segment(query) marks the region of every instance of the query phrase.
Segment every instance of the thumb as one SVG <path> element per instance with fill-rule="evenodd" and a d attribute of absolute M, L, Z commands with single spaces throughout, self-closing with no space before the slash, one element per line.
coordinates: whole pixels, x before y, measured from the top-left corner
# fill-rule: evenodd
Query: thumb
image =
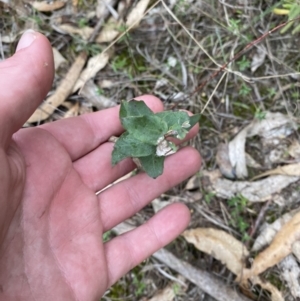
<path fill-rule="evenodd" d="M 10 58 L 4 61 L 0 62 L 0 144 L 7 143 L 11 137 L 26 121 L 45 97 L 52 84 L 54 68 L 52 49 L 50 44 L 46 37 L 39 33 L 32 30 L 28 30 L 22 36 L 17 47 L 16 53 Z"/>

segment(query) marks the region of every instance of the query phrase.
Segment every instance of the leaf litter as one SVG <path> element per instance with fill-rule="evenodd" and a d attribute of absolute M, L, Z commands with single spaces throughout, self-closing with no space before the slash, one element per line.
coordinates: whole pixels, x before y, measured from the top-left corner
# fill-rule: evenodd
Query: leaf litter
<path fill-rule="evenodd" d="M 186 187 L 193 193 L 200 190 L 204 186 L 201 186 L 203 177 L 208 177 L 211 181 L 210 185 L 214 194 L 208 198 L 220 198 L 229 199 L 240 194 L 246 197 L 251 202 L 262 202 L 269 200 L 275 199 L 276 194 L 280 194 L 282 190 L 299 180 L 298 168 L 299 154 L 299 139 L 293 137 L 293 146 L 288 147 L 288 153 L 290 157 L 282 159 L 281 163 L 277 167 L 272 166 L 268 172 L 261 160 L 259 164 L 253 159 L 255 164 L 251 164 L 251 168 L 258 170 L 259 172 L 265 179 L 255 180 L 257 181 L 246 180 L 249 173 L 249 158 L 253 158 L 255 157 L 245 152 L 245 145 L 248 139 L 254 136 L 260 137 L 264 145 L 271 143 L 275 149 L 276 143 L 279 144 L 296 130 L 295 121 L 290 118 L 291 115 L 281 114 L 285 116 L 273 117 L 280 113 L 267 112 L 266 116 L 261 120 L 253 121 L 247 125 L 243 124 L 243 126 L 239 125 L 239 128 L 245 128 L 236 137 L 236 141 L 233 142 L 234 139 L 225 144 L 227 160 L 226 164 L 228 164 L 228 156 L 230 165 L 226 172 L 222 164 L 223 158 L 216 160 L 224 177 L 232 179 L 230 181 L 227 179 L 222 179 L 220 174 L 216 175 L 212 175 L 215 170 L 211 170 L 209 166 L 206 166 L 206 170 L 199 171 L 201 174 L 194 177 L 194 182 L 190 181 L 190 186 Z M 105 42 L 110 42 L 122 34 L 123 30 L 130 24 L 131 26 L 136 27 L 137 31 L 131 36 L 128 39 L 134 38 L 134 35 L 138 33 L 139 29 L 144 30 L 142 35 L 144 40 L 145 32 L 152 30 L 156 33 L 155 38 L 159 37 L 160 32 L 157 29 L 157 19 L 155 19 L 158 13 L 153 13 L 150 17 L 151 22 L 146 23 L 149 27 L 146 31 L 143 27 L 143 20 L 141 17 L 147 8 L 147 1 L 139 1 L 136 6 L 139 10 L 136 8 L 136 15 L 130 18 L 127 18 L 130 22 L 126 24 L 126 16 L 124 19 L 120 16 L 124 15 L 129 16 L 126 10 L 128 10 L 128 6 L 116 1 L 106 1 L 106 3 L 103 7 L 103 1 L 98 1 L 99 4 L 93 13 L 104 14 L 107 21 L 110 16 L 110 25 L 108 25 L 109 22 L 105 22 L 105 25 L 95 39 L 100 43 Z M 56 92 L 49 96 L 49 97 L 35 113 L 35 118 L 30 119 L 28 123 L 40 122 L 54 115 L 55 112 L 59 107 L 62 104 L 69 108 L 65 115 L 66 117 L 76 115 L 84 111 L 83 107 L 78 109 L 79 102 L 75 102 L 75 105 L 67 105 L 66 100 L 72 95 L 75 83 L 78 79 L 84 67 L 82 66 L 71 77 L 70 82 L 64 81 L 60 81 L 63 87 L 64 88 L 58 88 Z M 95 104 L 100 101 L 99 108 L 105 107 L 116 104 L 115 100 L 125 99 L 120 97 L 114 97 L 118 95 L 115 88 L 121 81 L 125 82 L 123 77 L 120 82 L 116 81 L 113 76 L 106 76 L 110 74 L 107 73 L 108 63 L 105 66 L 99 69 L 104 70 L 102 76 L 100 72 L 96 72 L 91 76 L 87 76 L 86 79 L 91 84 L 89 88 L 91 91 L 95 91 L 97 87 L 96 83 L 107 81 L 113 83 L 108 87 L 104 88 L 106 93 L 111 96 L 103 95 L 104 99 L 95 101 L 93 105 L 95 107 L 99 107 Z M 274 251 L 280 258 L 286 256 L 285 258 L 289 258 L 294 251 L 293 255 L 297 253 L 297 241 L 294 241 L 297 236 L 297 227 L 291 227 L 283 234 L 288 241 L 277 238 L 277 244 L 274 244 L 274 240 L 276 242 L 275 234 L 264 243 L 265 251 L 269 250 L 269 255 Z M 64 29 L 64 38 L 70 36 L 72 37 L 76 35 L 87 41 L 91 36 L 93 32 L 93 22 L 89 22 L 86 26 L 79 27 L 73 22 L 67 22 L 63 24 L 56 24 L 53 27 Z M 254 275 L 262 273 L 261 271 L 266 268 L 258 261 L 260 255 L 256 256 L 254 256 L 253 267 L 249 271 L 253 283 L 261 284 L 261 286 L 272 293 L 272 300 L 282 300 L 280 295 L 275 287 Z M 256 56 L 252 56 L 252 63 L 249 69 L 258 76 L 258 75 L 263 68 L 269 64 L 267 58 L 271 57 L 268 49 L 261 45 L 261 47 L 257 48 Z M 164 95 L 164 99 L 171 99 L 170 96 L 172 93 L 178 95 L 188 95 L 185 91 L 181 92 L 170 76 L 167 87 L 166 86 L 155 89 L 155 93 L 158 95 Z M 188 274 L 186 271 L 193 271 L 183 264 L 181 271 L 181 273 L 186 275 L 186 278 L 197 285 L 199 284 L 199 281 L 193 279 L 193 273 Z M 205 59 L 201 53 L 199 56 L 193 56 L 192 62 L 199 66 L 206 65 Z M 168 27 L 168 30 L 171 35 L 173 28 L 169 25 L 168 14 L 163 13 L 160 7 L 159 14 L 162 16 L 165 23 L 164 26 Z M 132 79 L 128 81 L 127 80 L 125 88 L 119 89 L 127 92 L 131 89 L 136 89 L 135 93 L 140 94 L 139 88 L 131 87 L 135 85 L 138 86 L 137 82 L 133 85 L 129 83 Z M 184 44 L 180 39 L 180 30 L 176 29 L 173 39 L 177 42 L 172 46 L 175 50 L 179 43 Z M 284 259 L 278 262 L 279 267 L 283 269 L 283 276 L 289 269 Z M 293 279 L 289 285 L 293 296 L 297 296 L 297 288 Z M 293 265 L 291 269 L 293 270 L 293 275 L 287 275 L 285 278 L 288 283 L 288 278 L 295 279 L 297 272 L 296 265 Z M 71 7 L 67 4 L 57 11 L 52 10 L 53 16 L 58 16 L 55 14 L 65 11 Z M 7 34 L 4 39 L 4 43 L 12 43 L 16 36 Z M 292 82 L 286 89 L 283 86 L 285 94 L 298 86 Z M 23 16 L 28 16 L 28 12 L 23 6 L 18 4 L 18 10 L 21 11 Z M 189 105 L 191 103 L 194 110 L 201 103 L 201 99 L 197 101 L 189 101 Z M 208 106 L 207 111 L 210 112 L 219 114 L 218 110 L 214 111 L 218 106 Z M 270 267 L 274 266 L 279 259 L 274 257 L 268 264 L 264 264 Z M 198 75 L 196 73 L 192 75 L 189 74 L 192 83 L 197 82 Z M 220 259 L 223 257 L 215 250 L 213 251 L 217 254 L 215 258 L 218 258 L 227 266 L 226 260 Z M 217 282 L 212 285 L 211 289 L 207 289 L 207 293 L 211 294 L 215 287 L 219 286 Z M 179 106 L 179 107 L 183 106 L 183 102 L 179 100 L 174 101 L 172 105 Z M 156 53 L 150 51 L 152 61 L 157 60 Z M 226 300 L 227 296 L 224 290 L 223 297 L 224 298 L 215 296 L 218 300 Z M 175 0 L 172 4 L 174 11 L 179 8 Z M 282 97 L 282 93 L 276 91 L 276 100 Z M 191 10 L 197 11 L 198 7 L 190 4 Z M 286 242 L 289 247 L 280 246 L 280 242 Z M 170 57 L 178 59 L 178 57 L 173 53 L 167 57 Z M 229 52 L 233 49 L 226 48 L 227 47 L 224 43 L 225 51 Z M 215 139 L 211 137 L 203 143 L 209 143 L 208 140 L 212 141 Z M 128 93 L 126 98 L 129 99 L 134 95 Z M 105 39 L 100 37 L 106 31 L 107 31 Z M 62 52 L 60 47 L 56 48 L 62 53 L 64 57 L 68 57 Z M 238 264 L 244 267 L 246 263 L 242 261 Z M 208 196 L 202 191 L 201 191 L 203 198 Z M 201 36 L 197 39 L 205 43 Z M 188 55 L 187 49 L 182 57 Z M 276 124 L 277 117 L 282 120 Z M 154 83 L 158 83 L 162 79 L 157 79 Z M 180 259 L 177 263 L 179 265 L 183 263 Z M 236 298 L 236 300 L 244 300 L 244 295 L 240 299 Z M 170 37 L 163 39 L 170 42 Z M 87 57 L 84 62 L 81 65 L 85 65 L 87 61 Z M 236 271 L 239 269 L 230 267 L 232 270 Z M 95 80 L 96 75 L 99 77 L 99 81 Z M 200 199 L 198 202 L 202 203 L 204 199 Z M 174 77 L 181 77 L 177 73 Z M 217 216 L 221 221 L 223 217 Z M 208 247 L 207 252 L 212 252 Z M 138 45 L 142 51 L 144 51 L 143 48 Z M 275 111 L 275 104 L 273 109 L 272 107 L 272 111 Z M 184 195 L 181 191 L 178 195 Z M 206 197 L 205 202 L 210 201 Z M 169 202 L 164 200 L 164 203 L 168 204 Z M 230 298 L 227 300 L 235 300 L 234 298 Z M 152 67 L 147 66 L 149 71 Z M 293 218 L 290 215 L 290 222 Z M 215 127 L 219 129 L 219 124 Z M 195 226 L 195 230 L 200 227 Z M 279 236 L 280 229 L 277 230 Z M 215 83 L 212 78 L 213 86 Z M 58 96 L 55 94 L 60 91 Z M 163 256 L 158 257 L 162 260 Z M 99 9 L 102 4 L 102 10 Z M 165 91 L 161 92 L 163 87 Z M 213 150 L 217 147 L 211 147 Z M 231 232 L 237 234 L 234 230 Z M 191 209 L 192 213 L 194 214 L 193 209 Z M 172 264 L 171 267 L 176 269 Z M 219 5 L 223 5 L 220 1 Z M 158 62 L 155 66 L 159 66 Z M 101 104 L 105 102 L 105 106 Z M 240 180 L 234 181 L 236 178 Z M 193 208 L 197 208 L 196 204 Z M 11 38 L 6 39 L 6 36 Z M 162 49 L 166 51 L 167 54 L 167 49 Z M 62 67 L 57 70 L 62 70 Z M 216 137 L 215 132 L 213 137 Z M 282 224 L 287 224 L 287 221 Z M 175 73 L 177 71 L 172 69 Z M 90 95 L 85 98 L 88 99 Z M 130 11 L 133 12 L 134 8 Z M 67 76 L 66 79 L 70 80 Z M 206 130 L 204 125 L 204 131 Z M 209 186 L 205 186 L 206 189 Z M 205 252 L 204 248 L 202 252 Z M 159 41 L 162 42 L 161 38 Z M 220 118 L 224 121 L 221 116 Z M 190 11 L 189 13 L 194 13 Z M 195 30 L 195 35 L 197 34 Z"/>

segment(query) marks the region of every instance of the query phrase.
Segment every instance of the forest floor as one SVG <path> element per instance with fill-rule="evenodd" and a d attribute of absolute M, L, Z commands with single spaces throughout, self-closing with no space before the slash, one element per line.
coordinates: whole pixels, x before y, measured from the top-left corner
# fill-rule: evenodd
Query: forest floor
<path fill-rule="evenodd" d="M 102 300 L 178 301 L 197 300 L 261 300 L 300 300 L 300 254 L 299 250 L 300 220 L 299 206 L 300 200 L 300 147 L 298 126 L 300 113 L 300 35 L 292 32 L 300 24 L 299 20 L 289 23 L 290 28 L 285 30 L 284 24 L 289 16 L 278 14 L 285 4 L 292 4 L 290 17 L 300 16 L 300 8 L 295 1 L 213 1 L 173 0 L 168 1 L 130 0 L 84 0 L 41 2 L 25 0 L 11 1 L 0 1 L 0 48 L 1 60 L 13 55 L 19 36 L 28 28 L 36 29 L 48 37 L 54 50 L 56 66 L 55 78 L 50 95 L 58 93 L 51 112 L 42 117 L 39 110 L 24 126 L 31 126 L 92 112 L 110 107 L 143 94 L 154 94 L 162 100 L 166 110 L 186 109 L 194 113 L 201 113 L 200 132 L 190 143 L 199 151 L 203 159 L 202 167 L 195 176 L 159 197 L 130 220 L 104 235 L 106 241 L 126 229 L 137 226 L 150 218 L 160 208 L 174 202 L 183 202 L 190 208 L 192 218 L 188 230 L 164 249 L 135 268 L 108 290 Z M 66 85 L 63 93 L 57 89 L 62 83 Z M 81 70 L 86 67 L 87 61 L 91 62 L 84 74 Z M 81 73 L 82 81 L 77 81 Z"/>

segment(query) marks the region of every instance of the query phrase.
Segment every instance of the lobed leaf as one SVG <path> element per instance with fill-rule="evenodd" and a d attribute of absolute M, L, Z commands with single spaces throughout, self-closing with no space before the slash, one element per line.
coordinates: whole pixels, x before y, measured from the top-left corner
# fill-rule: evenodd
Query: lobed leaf
<path fill-rule="evenodd" d="M 158 117 L 154 115 L 153 116 L 145 115 L 146 116 L 130 117 L 124 118 L 122 123 L 124 128 L 136 139 L 143 143 L 148 143 L 153 145 L 157 144 L 158 139 L 166 134 L 167 130 L 167 124 Z"/>
<path fill-rule="evenodd" d="M 169 155 L 177 151 L 175 144 L 166 139 L 171 136 L 184 139 L 190 128 L 194 126 L 200 119 L 200 115 L 194 115 L 190 117 L 186 112 L 182 111 L 177 112 L 167 111 L 154 114 L 143 101 L 122 101 L 119 116 L 123 127 L 127 131 L 116 141 L 112 155 L 112 164 L 115 165 L 120 161 L 128 157 L 137 158 L 145 172 L 151 177 L 155 178 L 162 174 L 165 156 Z"/>
<path fill-rule="evenodd" d="M 125 132 L 125 133 L 121 135 L 119 139 L 116 141 L 112 155 L 112 164 L 114 165 L 116 164 L 122 160 L 128 157 L 139 157 L 148 156 L 156 152 L 156 147 L 152 145 L 144 143 L 142 143 L 138 140 L 131 136 L 129 134 Z"/>
<path fill-rule="evenodd" d="M 151 177 L 155 179 L 156 178 L 163 173 L 163 166 L 165 158 L 166 157 L 160 156 L 162 157 L 157 156 L 155 155 L 156 154 L 145 157 L 138 158 L 142 166 L 144 171 Z"/>
<path fill-rule="evenodd" d="M 155 115 L 143 101 L 132 101 L 126 102 L 128 101 L 123 101 L 121 104 L 120 111 L 119 115 L 122 120 L 122 118 L 138 116 L 151 115 Z"/>

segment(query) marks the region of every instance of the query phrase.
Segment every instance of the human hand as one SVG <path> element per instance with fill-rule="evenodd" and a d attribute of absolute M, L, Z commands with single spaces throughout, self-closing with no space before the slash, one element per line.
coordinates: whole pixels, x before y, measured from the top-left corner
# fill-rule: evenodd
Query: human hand
<path fill-rule="evenodd" d="M 20 129 L 46 95 L 51 86 L 53 75 L 53 61 L 51 48 L 47 39 L 41 34 L 27 32 L 23 37 L 14 56 L 0 63 L 0 209 L 0 300 L 83 300 L 99 300 L 106 290 L 123 275 L 157 250 L 170 242 L 185 229 L 189 221 L 189 210 L 182 204 L 174 204 L 162 210 L 147 222 L 136 229 L 115 238 L 103 245 L 102 234 L 137 212 L 157 196 L 196 172 L 200 166 L 200 157 L 197 151 L 189 147 L 184 148 L 166 159 L 164 173 L 155 180 L 142 173 L 116 184 L 97 195 L 95 193 L 135 168 L 133 162 L 127 159 L 112 167 L 111 163 L 112 143 L 107 142 L 110 136 L 121 134 L 122 128 L 118 118 L 118 107 L 113 108 L 32 128 Z M 163 109 L 161 102 L 156 98 L 150 95 L 141 97 L 155 112 Z M 189 138 L 196 134 L 198 130 L 197 126 L 190 131 Z"/>

